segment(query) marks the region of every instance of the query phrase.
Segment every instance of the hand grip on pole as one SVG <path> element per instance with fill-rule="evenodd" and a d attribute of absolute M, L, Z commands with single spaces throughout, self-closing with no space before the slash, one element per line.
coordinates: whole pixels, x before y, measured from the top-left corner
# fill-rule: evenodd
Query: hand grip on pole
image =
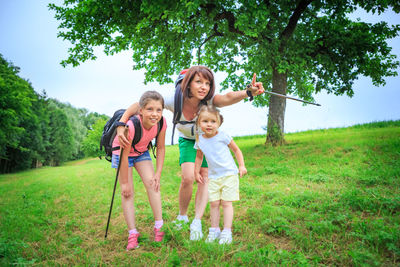
<path fill-rule="evenodd" d="M 283 98 L 289 99 L 301 102 L 318 106 L 322 106 L 320 104 L 311 102 L 304 100 L 300 99 L 285 95 L 277 93 L 270 91 L 263 91 L 266 93 Z M 256 80 L 256 73 L 254 73 L 253 76 L 251 84 L 248 85 L 247 88 L 252 91 L 257 89 L 259 88 L 255 86 Z"/>

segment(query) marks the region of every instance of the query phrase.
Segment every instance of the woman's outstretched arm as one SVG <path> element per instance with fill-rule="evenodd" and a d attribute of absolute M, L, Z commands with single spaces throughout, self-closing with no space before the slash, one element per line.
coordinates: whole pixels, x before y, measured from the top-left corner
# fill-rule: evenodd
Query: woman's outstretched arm
<path fill-rule="evenodd" d="M 253 96 L 256 96 L 261 94 L 265 91 L 264 90 L 262 82 L 256 82 L 256 75 L 254 72 L 253 79 L 251 85 L 248 89 L 239 91 L 233 92 L 229 92 L 223 95 L 216 94 L 214 97 L 213 104 L 218 107 L 222 107 L 231 105 L 239 102 L 247 97 L 248 97 L 247 92 L 247 90 L 249 90 Z"/>

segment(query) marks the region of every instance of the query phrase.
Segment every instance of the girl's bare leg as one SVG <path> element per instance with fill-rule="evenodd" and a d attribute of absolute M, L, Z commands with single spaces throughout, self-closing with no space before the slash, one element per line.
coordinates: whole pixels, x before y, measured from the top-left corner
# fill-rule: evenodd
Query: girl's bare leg
<path fill-rule="evenodd" d="M 219 228 L 220 213 L 220 209 L 221 201 L 219 200 L 211 202 L 210 203 L 210 210 L 211 224 L 211 228 Z"/>
<path fill-rule="evenodd" d="M 232 201 L 223 201 L 222 199 L 221 203 L 223 208 L 224 222 L 224 229 L 230 229 L 232 228 L 233 214 L 233 208 Z"/>
<path fill-rule="evenodd" d="M 142 161 L 135 163 L 135 167 L 138 173 L 141 178 L 146 189 L 150 205 L 152 209 L 155 221 L 163 220 L 162 219 L 162 212 L 161 195 L 160 190 L 156 192 L 152 183 L 152 180 L 154 176 L 154 171 L 152 161 L 148 160 L 144 160 L 146 161 Z"/>
<path fill-rule="evenodd" d="M 132 188 L 132 195 L 129 197 L 125 197 L 121 195 L 121 200 L 123 211 L 124 217 L 128 227 L 128 231 L 136 228 L 135 223 L 135 218 L 134 197 L 134 190 L 132 180 L 132 167 L 129 167 L 128 174 L 128 183 Z"/>

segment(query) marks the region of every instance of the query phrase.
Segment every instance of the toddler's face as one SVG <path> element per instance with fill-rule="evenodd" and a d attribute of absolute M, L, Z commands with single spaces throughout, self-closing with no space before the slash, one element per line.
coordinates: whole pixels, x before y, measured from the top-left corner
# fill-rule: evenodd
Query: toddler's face
<path fill-rule="evenodd" d="M 212 137 L 216 135 L 218 131 L 220 124 L 216 114 L 215 114 L 205 111 L 200 114 L 199 121 L 199 126 L 203 132 L 206 137 Z"/>

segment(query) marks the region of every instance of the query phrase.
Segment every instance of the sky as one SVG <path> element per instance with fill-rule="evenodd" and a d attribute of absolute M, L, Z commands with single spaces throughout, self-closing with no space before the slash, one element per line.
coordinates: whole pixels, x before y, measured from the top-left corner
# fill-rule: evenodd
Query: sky
<path fill-rule="evenodd" d="M 0 0 L 0 52 L 4 58 L 20 68 L 19 76 L 29 81 L 37 92 L 46 91 L 48 97 L 57 99 L 62 102 L 67 102 L 76 107 L 111 116 L 115 110 L 126 107 L 139 100 L 141 94 L 147 90 L 156 90 L 163 94 L 174 91 L 174 84 L 161 85 L 154 83 L 144 84 L 144 71 L 133 71 L 131 53 L 127 51 L 111 56 L 106 56 L 101 49 L 95 49 L 97 60 L 84 62 L 77 67 L 68 66 L 65 68 L 60 65 L 61 60 L 68 58 L 68 49 L 72 44 L 57 37 L 59 22 L 54 17 L 55 12 L 47 8 L 48 3 L 62 4 L 61 0 Z M 354 84 L 354 97 L 336 96 L 332 94 L 320 93 L 314 96 L 315 101 L 322 106 L 304 105 L 297 101 L 287 100 L 285 118 L 285 133 L 309 130 L 351 126 L 356 124 L 387 120 L 400 120 L 400 109 L 399 105 L 400 95 L 400 76 L 386 78 L 386 86 L 377 87 L 373 86 L 370 78 L 360 77 Z M 221 112 L 224 117 L 223 129 L 233 136 L 264 134 L 268 111 L 267 107 L 257 108 L 244 101 L 234 105 L 222 108 Z M 354 19 L 359 17 L 363 21 L 374 23 L 384 20 L 391 24 L 400 24 L 400 15 L 389 11 L 379 16 L 359 11 L 352 15 Z M 392 52 L 400 61 L 400 37 L 387 41 L 392 48 Z M 223 73 L 214 73 L 218 92 L 220 88 L 219 84 L 227 75 Z M 169 123 L 172 119 L 172 113 L 165 110 L 164 115 Z M 167 145 L 169 142 L 172 126 L 167 129 Z M 396 71 L 400 74 L 400 68 Z"/>

